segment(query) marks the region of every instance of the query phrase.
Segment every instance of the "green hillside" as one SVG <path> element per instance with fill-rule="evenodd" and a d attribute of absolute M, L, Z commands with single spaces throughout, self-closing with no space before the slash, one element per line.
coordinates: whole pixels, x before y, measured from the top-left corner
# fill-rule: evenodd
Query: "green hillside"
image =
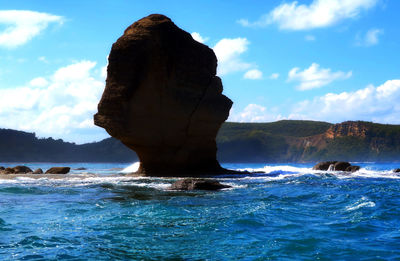
<path fill-rule="evenodd" d="M 270 123 L 236 123 L 228 122 L 223 124 L 217 136 L 218 158 L 221 162 L 310 162 L 325 160 L 370 161 L 400 161 L 400 125 L 388 125 L 365 122 L 346 122 L 334 125 L 326 122 L 284 120 Z M 37 138 L 34 133 L 3 129 L 0 129 L 0 162 L 132 162 L 137 160 L 136 154 L 114 138 L 108 138 L 103 141 L 79 145 L 49 138 L 43 139 Z"/>

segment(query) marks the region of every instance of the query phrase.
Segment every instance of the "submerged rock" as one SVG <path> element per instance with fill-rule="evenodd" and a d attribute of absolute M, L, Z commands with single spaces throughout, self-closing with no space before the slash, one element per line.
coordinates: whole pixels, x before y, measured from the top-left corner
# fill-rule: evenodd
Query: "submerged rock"
<path fill-rule="evenodd" d="M 190 34 L 180 29 L 166 16 L 155 14 L 139 20 L 127 28 L 122 36 L 113 44 L 109 57 L 106 86 L 94 119 L 96 125 L 105 128 L 108 133 L 136 152 L 140 160 L 139 174 L 155 176 L 191 176 L 213 174 L 227 172 L 220 165 L 216 158 L 217 147 L 215 139 L 220 126 L 228 117 L 233 102 L 222 94 L 223 89 L 221 79 L 216 76 L 217 59 L 212 49 L 194 40 Z"/>
<path fill-rule="evenodd" d="M 43 174 L 43 170 L 40 168 L 36 169 L 34 172 L 33 170 L 33 174 Z"/>
<path fill-rule="evenodd" d="M 221 183 L 216 180 L 206 179 L 194 179 L 189 178 L 185 179 L 179 180 L 172 184 L 170 188 L 172 190 L 219 190 L 225 188 L 230 188 L 231 186 L 221 184 Z"/>
<path fill-rule="evenodd" d="M 47 174 L 65 174 L 69 173 L 70 169 L 70 167 L 53 167 L 49 169 L 44 173 Z"/>

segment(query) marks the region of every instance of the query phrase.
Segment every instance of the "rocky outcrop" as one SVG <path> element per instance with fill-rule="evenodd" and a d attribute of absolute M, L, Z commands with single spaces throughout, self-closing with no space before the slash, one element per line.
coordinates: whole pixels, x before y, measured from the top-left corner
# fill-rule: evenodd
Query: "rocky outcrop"
<path fill-rule="evenodd" d="M 313 170 L 334 171 L 341 171 L 354 172 L 359 170 L 361 168 L 358 166 L 352 165 L 348 162 L 338 161 L 329 161 L 325 162 L 320 162 L 316 164 L 313 168 Z"/>
<path fill-rule="evenodd" d="M 47 174 L 65 174 L 69 173 L 70 169 L 70 167 L 53 167 L 49 169 L 44 173 Z"/>
<path fill-rule="evenodd" d="M 398 169 L 394 169 L 393 172 L 398 173 L 400 173 L 400 168 L 396 168 Z"/>
<path fill-rule="evenodd" d="M 5 167 L 0 168 L 0 174 L 23 174 L 32 173 L 32 171 L 29 167 L 25 166 L 16 166 L 11 168 L 12 167 L 4 168 Z"/>
<path fill-rule="evenodd" d="M 36 169 L 34 172 L 33 170 L 33 174 L 43 174 L 43 170 L 40 168 Z"/>
<path fill-rule="evenodd" d="M 232 101 L 222 94 L 223 89 L 221 79 L 216 76 L 217 59 L 212 49 L 194 40 L 190 34 L 177 27 L 168 17 L 155 14 L 144 18 L 129 26 L 111 49 L 107 71 L 106 87 L 98 107 L 98 112 L 94 117 L 95 124 L 106 129 L 108 133 L 136 152 L 140 160 L 139 174 L 157 176 L 191 176 L 224 173 L 216 158 L 216 145 L 215 138 L 221 125 L 228 117 Z"/>
<path fill-rule="evenodd" d="M 340 161 L 341 162 L 336 162 L 333 167 L 333 170 L 338 171 L 346 171 L 347 168 L 351 166 L 352 165 L 348 162 L 344 162 Z"/>
<path fill-rule="evenodd" d="M 226 188 L 230 188 L 231 186 L 221 184 L 221 183 L 216 180 L 208 179 L 194 179 L 189 178 L 185 179 L 179 180 L 172 184 L 170 188 L 172 190 L 218 190 Z"/>
<path fill-rule="evenodd" d="M 3 174 L 14 174 L 15 172 L 13 168 L 8 167 L 6 168 L 0 172 Z"/>
<path fill-rule="evenodd" d="M 325 162 L 320 162 L 316 164 L 313 168 L 313 170 L 320 170 L 327 171 L 332 164 L 333 167 L 333 165 L 338 162 L 336 161 L 329 161 Z"/>

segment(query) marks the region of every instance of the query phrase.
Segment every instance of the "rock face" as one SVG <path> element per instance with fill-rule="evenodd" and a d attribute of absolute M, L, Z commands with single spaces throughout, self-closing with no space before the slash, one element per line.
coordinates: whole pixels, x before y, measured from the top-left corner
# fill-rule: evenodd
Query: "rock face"
<path fill-rule="evenodd" d="M 44 173 L 47 174 L 66 174 L 70 171 L 70 167 L 53 167 L 49 169 Z"/>
<path fill-rule="evenodd" d="M 203 179 L 193 179 L 189 178 L 187 179 L 179 180 L 171 185 L 170 189 L 173 190 L 219 190 L 225 188 L 230 188 L 230 186 L 226 185 L 224 185 L 215 180 Z"/>
<path fill-rule="evenodd" d="M 220 78 L 216 76 L 217 59 L 213 51 L 205 45 L 194 40 L 190 34 L 180 29 L 166 16 L 154 14 L 139 20 L 127 28 L 122 36 L 113 45 L 110 53 L 107 74 L 106 87 L 98 107 L 98 112 L 94 117 L 95 124 L 106 129 L 108 133 L 136 152 L 140 160 L 139 173 L 147 175 L 194 175 L 224 173 L 216 159 L 216 145 L 215 138 L 221 125 L 228 117 L 232 101 L 222 94 L 223 88 Z"/>

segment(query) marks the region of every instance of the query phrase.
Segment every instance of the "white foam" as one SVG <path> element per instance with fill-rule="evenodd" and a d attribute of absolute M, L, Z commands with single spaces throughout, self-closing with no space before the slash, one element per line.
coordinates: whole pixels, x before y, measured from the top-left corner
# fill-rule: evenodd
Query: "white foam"
<path fill-rule="evenodd" d="M 140 164 L 140 162 L 136 162 L 132 164 L 120 171 L 120 173 L 132 173 L 136 172 L 139 168 Z"/>
<path fill-rule="evenodd" d="M 366 197 L 362 197 L 360 200 L 355 203 L 351 205 L 346 207 L 345 209 L 348 211 L 352 211 L 357 210 L 361 208 L 368 207 L 374 207 L 377 205 L 372 201 L 368 201 L 368 198 Z"/>
<path fill-rule="evenodd" d="M 315 171 L 311 169 L 313 168 L 305 168 L 291 166 L 287 165 L 275 166 L 269 166 L 267 165 L 261 168 L 250 168 L 238 169 L 242 171 L 257 172 L 261 171 L 267 173 L 278 172 L 276 171 L 283 172 L 302 173 L 308 173 L 313 172 Z"/>
<path fill-rule="evenodd" d="M 355 177 L 364 178 L 379 178 L 396 179 L 400 179 L 400 175 L 397 173 L 395 173 L 391 170 L 373 170 L 365 168 L 361 168 L 360 170 L 355 172 L 333 171 L 329 171 L 313 170 L 312 168 L 300 167 L 296 167 L 287 165 L 275 166 L 268 166 L 268 165 L 261 168 L 248 168 L 240 169 L 238 170 L 253 172 L 265 172 L 265 174 L 269 174 L 274 173 L 278 174 L 282 171 L 282 174 L 273 177 L 256 175 L 244 177 L 243 179 L 249 179 L 272 180 L 270 181 L 284 179 L 288 177 L 292 177 L 301 176 L 305 174 L 310 175 L 327 175 L 325 174 L 333 175 L 340 179 L 357 178 Z"/>

